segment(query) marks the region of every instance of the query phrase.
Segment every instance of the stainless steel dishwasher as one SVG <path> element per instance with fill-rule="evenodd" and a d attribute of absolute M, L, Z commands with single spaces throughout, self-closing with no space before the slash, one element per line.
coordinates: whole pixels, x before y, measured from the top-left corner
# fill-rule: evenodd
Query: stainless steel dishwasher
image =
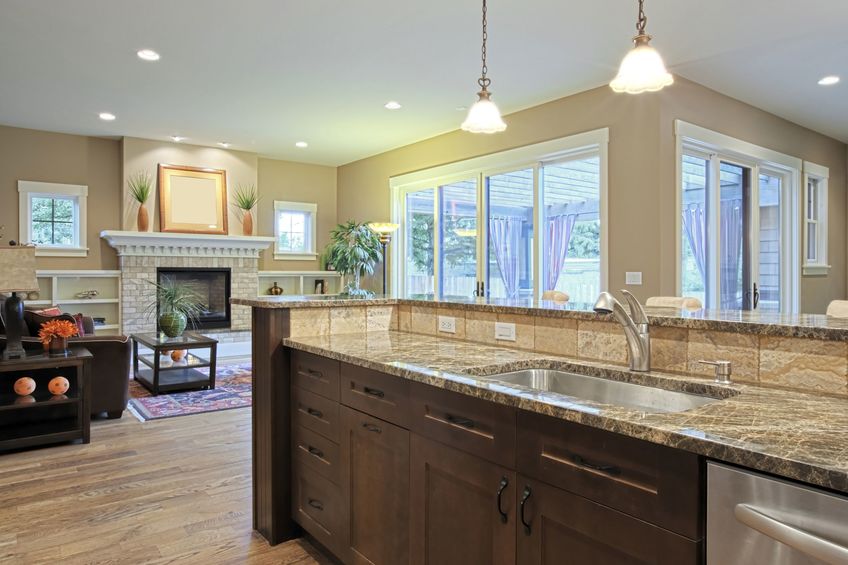
<path fill-rule="evenodd" d="M 779 565 L 848 564 L 848 498 L 813 488 L 724 465 L 710 462 L 708 466 L 707 501 L 707 565 Z"/>

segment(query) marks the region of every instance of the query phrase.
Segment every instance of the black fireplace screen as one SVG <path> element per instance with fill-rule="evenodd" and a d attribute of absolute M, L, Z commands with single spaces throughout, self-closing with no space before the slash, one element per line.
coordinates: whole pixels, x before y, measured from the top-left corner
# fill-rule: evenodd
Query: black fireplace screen
<path fill-rule="evenodd" d="M 231 309 L 230 305 L 231 287 L 231 271 L 227 268 L 157 268 L 157 281 L 161 283 L 166 280 L 187 285 L 197 294 L 202 303 L 201 312 L 192 326 L 196 329 L 208 329 L 229 328 L 231 324 Z"/>

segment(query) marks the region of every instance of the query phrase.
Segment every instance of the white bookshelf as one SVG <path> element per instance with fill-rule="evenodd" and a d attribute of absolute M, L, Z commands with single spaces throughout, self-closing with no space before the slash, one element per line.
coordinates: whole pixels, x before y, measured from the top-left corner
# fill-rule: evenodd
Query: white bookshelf
<path fill-rule="evenodd" d="M 341 275 L 334 271 L 258 271 L 258 287 L 257 292 L 259 296 L 269 296 L 269 290 L 275 282 L 283 289 L 283 295 L 315 295 L 315 282 L 322 279 L 325 284 L 324 294 L 339 294 L 343 283 Z"/>
<path fill-rule="evenodd" d="M 64 312 L 72 314 L 80 313 L 93 318 L 105 318 L 105 324 L 95 326 L 95 334 L 109 334 L 120 333 L 121 307 L 121 272 L 117 270 L 37 270 L 36 275 L 39 286 L 38 299 L 24 301 L 26 305 L 50 307 L 56 305 Z M 100 293 L 96 298 L 88 299 L 77 298 L 76 294 L 88 290 L 96 290 Z"/>

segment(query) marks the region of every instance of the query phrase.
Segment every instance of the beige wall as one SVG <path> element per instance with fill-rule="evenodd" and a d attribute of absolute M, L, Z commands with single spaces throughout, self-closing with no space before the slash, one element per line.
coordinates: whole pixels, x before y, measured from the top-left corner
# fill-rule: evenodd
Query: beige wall
<path fill-rule="evenodd" d="M 617 95 L 605 86 L 508 115 L 508 131 L 491 136 L 477 135 L 456 131 L 342 166 L 338 171 L 338 218 L 383 219 L 390 217 L 389 177 L 405 173 L 603 127 L 609 127 L 609 284 L 612 289 L 624 288 L 626 271 L 642 271 L 644 285 L 627 287 L 640 298 L 675 292 L 675 171 L 673 119 L 679 118 L 830 167 L 830 255 L 833 266 L 830 276 L 802 279 L 803 311 L 823 311 L 824 296 L 843 297 L 846 291 L 845 145 L 680 78 L 674 86 L 656 95 Z"/>
<path fill-rule="evenodd" d="M 0 126 L 0 221 L 0 225 L 5 225 L 3 243 L 19 238 L 19 200 L 17 188 L 17 180 L 24 180 L 84 185 L 88 186 L 87 236 L 89 251 L 86 258 L 56 258 L 38 257 L 37 262 L 38 269 L 117 269 L 117 255 L 99 236 L 101 230 L 114 228 L 120 224 L 120 211 L 121 161 L 119 140 L 55 133 Z"/>
<path fill-rule="evenodd" d="M 332 167 L 261 158 L 258 162 L 258 182 L 261 197 L 257 214 L 259 235 L 274 235 L 274 214 L 273 209 L 275 200 L 313 203 L 317 204 L 317 250 L 319 254 L 327 244 L 329 239 L 329 232 L 337 223 L 336 167 Z M 270 271 L 291 270 L 320 270 L 318 259 L 307 261 L 275 260 L 272 247 L 264 252 L 260 261 L 260 270 Z"/>

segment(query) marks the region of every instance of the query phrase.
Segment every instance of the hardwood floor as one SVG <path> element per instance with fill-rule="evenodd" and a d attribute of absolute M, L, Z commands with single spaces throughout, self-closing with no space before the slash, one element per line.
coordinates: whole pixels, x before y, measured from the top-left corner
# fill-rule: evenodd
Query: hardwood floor
<path fill-rule="evenodd" d="M 303 539 L 271 547 L 251 529 L 251 475 L 250 410 L 240 409 L 140 423 L 127 411 L 120 421 L 92 421 L 92 437 L 90 445 L 66 445 L 0 455 L 0 563 L 40 563 L 157 564 L 170 563 L 322 564 L 331 563 Z"/>

